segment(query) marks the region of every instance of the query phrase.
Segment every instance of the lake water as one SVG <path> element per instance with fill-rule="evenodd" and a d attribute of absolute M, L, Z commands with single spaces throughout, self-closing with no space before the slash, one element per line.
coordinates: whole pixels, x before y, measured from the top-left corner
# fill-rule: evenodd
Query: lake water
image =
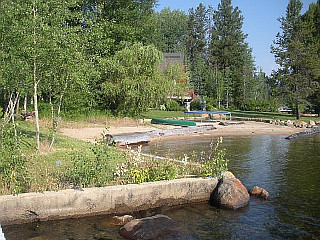
<path fill-rule="evenodd" d="M 250 205 L 238 211 L 232 211 L 222 210 L 204 203 L 169 208 L 165 207 L 151 211 L 137 213 L 137 217 L 142 217 L 158 213 L 162 213 L 181 223 L 203 239 L 320 239 L 320 134 L 292 140 L 285 140 L 283 136 L 228 137 L 224 139 L 222 147 L 226 148 L 229 161 L 229 168 L 242 182 L 248 188 L 254 185 L 258 185 L 269 191 L 271 197 L 266 201 L 251 197 Z M 109 226 L 110 216 L 99 216 L 99 217 L 29 224 L 17 226 L 9 226 L 3 227 L 8 240 L 20 239 L 27 239 L 39 236 L 45 236 L 42 239 L 62 239 L 123 239 L 117 235 L 118 227 Z M 204 135 L 190 139 L 158 142 L 143 148 L 143 152 L 174 157 L 187 153 L 207 151 L 212 138 Z"/>

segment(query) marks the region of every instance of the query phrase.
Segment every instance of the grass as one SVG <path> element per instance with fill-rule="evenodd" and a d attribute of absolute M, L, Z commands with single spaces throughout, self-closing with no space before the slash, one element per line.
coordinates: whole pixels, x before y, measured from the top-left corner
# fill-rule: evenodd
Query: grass
<path fill-rule="evenodd" d="M 38 153 L 36 149 L 35 132 L 34 123 L 29 122 L 17 121 L 17 127 L 18 131 L 21 136 L 21 148 L 26 160 L 26 170 L 28 177 L 28 189 L 23 189 L 22 192 L 34 192 L 64 189 L 68 188 L 72 185 L 82 185 L 77 183 L 72 182 L 67 173 L 77 175 L 84 174 L 75 171 L 75 162 L 83 156 L 86 158 L 82 159 L 81 166 L 94 161 L 97 157 L 97 153 L 99 150 L 99 159 L 104 162 L 104 166 L 106 166 L 105 174 L 108 175 L 105 182 L 99 185 L 108 185 L 113 184 L 112 179 L 113 170 L 115 169 L 118 164 L 125 161 L 127 156 L 125 152 L 115 147 L 109 147 L 105 145 L 97 145 L 71 138 L 58 134 L 56 136 L 56 140 L 53 149 L 49 151 L 49 139 L 45 121 L 41 121 L 41 143 L 40 150 Z M 0 194 L 13 194 L 12 189 L 6 189 L 3 185 L 2 181 L 0 181 Z M 85 186 L 97 186 L 97 185 L 94 180 Z M 0 163 L 0 171 L 1 169 L 1 161 Z M 0 173 L 0 180 L 1 178 L 1 171 Z"/>
<path fill-rule="evenodd" d="M 272 119 L 277 120 L 277 119 L 285 121 L 286 120 L 296 120 L 295 116 L 290 114 L 273 112 L 266 112 L 244 111 L 231 111 L 233 117 L 254 118 Z M 169 118 L 180 117 L 184 117 L 185 115 L 183 111 L 168 111 L 154 110 L 150 110 L 142 115 L 142 117 L 147 118 Z M 303 116 L 302 115 L 301 120 L 302 121 L 308 122 L 310 120 L 319 121 L 320 119 L 319 117 L 315 117 Z"/>
<path fill-rule="evenodd" d="M 264 112 L 246 111 L 232 111 L 232 116 L 238 117 L 253 118 L 273 119 L 276 120 L 278 119 L 284 121 L 288 120 L 292 120 L 295 121 L 296 119 L 295 115 L 285 113 L 269 112 Z M 303 116 L 301 117 L 301 121 L 309 122 L 308 121 L 310 120 L 319 121 L 320 119 L 319 117 L 315 117 Z"/>
<path fill-rule="evenodd" d="M 185 115 L 183 111 L 171 111 L 153 110 L 149 110 L 149 111 L 142 114 L 141 117 L 150 119 L 155 118 L 169 118 L 180 117 L 184 117 Z"/>

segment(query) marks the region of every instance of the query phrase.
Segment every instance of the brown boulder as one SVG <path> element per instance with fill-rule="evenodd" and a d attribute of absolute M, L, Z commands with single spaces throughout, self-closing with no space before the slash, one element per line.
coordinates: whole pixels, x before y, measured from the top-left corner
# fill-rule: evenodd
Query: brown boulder
<path fill-rule="evenodd" d="M 264 189 L 260 187 L 256 186 L 252 187 L 251 187 L 249 191 L 249 193 L 251 196 L 255 196 L 259 197 L 263 199 L 267 199 L 269 197 L 269 193 Z"/>
<path fill-rule="evenodd" d="M 199 239 L 198 237 L 192 234 L 185 232 L 180 225 L 175 222 L 167 216 L 163 215 L 154 215 L 156 216 L 132 220 L 126 224 L 119 230 L 119 234 L 123 237 L 127 239 L 140 240 L 159 239 L 164 239 L 168 240 L 172 239 L 180 240 L 178 239 L 191 240 Z"/>
<path fill-rule="evenodd" d="M 224 179 L 220 179 L 217 186 L 213 192 L 210 197 L 210 204 L 223 208 L 228 209 L 234 209 L 234 210 L 245 206 L 249 204 L 250 196 L 247 190 L 240 180 L 236 178 L 222 178 Z"/>

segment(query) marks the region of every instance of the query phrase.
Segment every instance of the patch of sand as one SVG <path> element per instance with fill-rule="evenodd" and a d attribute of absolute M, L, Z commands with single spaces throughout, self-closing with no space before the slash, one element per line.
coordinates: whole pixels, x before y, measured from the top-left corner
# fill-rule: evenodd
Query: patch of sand
<path fill-rule="evenodd" d="M 223 126 L 218 124 L 218 122 L 211 123 L 205 122 L 207 123 L 197 123 L 197 125 L 213 125 L 216 129 L 204 133 L 188 135 L 166 137 L 169 138 L 180 138 L 191 137 L 195 135 L 209 135 L 214 137 L 225 136 L 236 136 L 279 135 L 287 136 L 295 133 L 303 131 L 303 129 L 287 127 L 285 126 L 279 126 L 272 124 L 263 123 L 259 122 L 244 122 L 244 124 L 233 125 Z M 63 128 L 58 132 L 63 135 L 85 141 L 94 142 L 98 139 L 102 137 L 102 132 L 112 135 L 140 132 L 146 132 L 154 130 L 165 129 L 180 128 L 175 126 L 153 125 L 145 125 L 140 125 L 131 126 L 121 125 L 116 125 L 108 127 L 108 129 L 101 127 L 91 127 L 69 128 Z"/>

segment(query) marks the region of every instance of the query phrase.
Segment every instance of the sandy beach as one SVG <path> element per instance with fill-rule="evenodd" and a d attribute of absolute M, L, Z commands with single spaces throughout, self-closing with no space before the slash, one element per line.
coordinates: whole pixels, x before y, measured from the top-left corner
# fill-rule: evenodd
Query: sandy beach
<path fill-rule="evenodd" d="M 271 135 L 286 136 L 303 131 L 303 129 L 284 126 L 280 126 L 272 124 L 257 122 L 248 121 L 242 124 L 230 125 L 227 126 L 219 125 L 219 122 L 204 122 L 202 123 L 198 122 L 196 126 L 207 125 L 212 125 L 217 129 L 203 133 L 179 136 L 172 136 L 167 138 L 183 138 L 192 136 L 197 135 L 210 135 L 214 137 L 225 136 L 254 136 Z M 165 125 L 152 125 L 147 123 L 145 124 L 117 124 L 110 126 L 106 127 L 98 126 L 89 126 L 77 128 L 69 128 L 67 127 L 60 129 L 59 133 L 66 136 L 77 139 L 94 143 L 98 139 L 102 137 L 101 133 L 106 133 L 111 135 L 126 134 L 140 132 L 146 132 L 154 130 L 179 128 L 180 127 Z"/>

